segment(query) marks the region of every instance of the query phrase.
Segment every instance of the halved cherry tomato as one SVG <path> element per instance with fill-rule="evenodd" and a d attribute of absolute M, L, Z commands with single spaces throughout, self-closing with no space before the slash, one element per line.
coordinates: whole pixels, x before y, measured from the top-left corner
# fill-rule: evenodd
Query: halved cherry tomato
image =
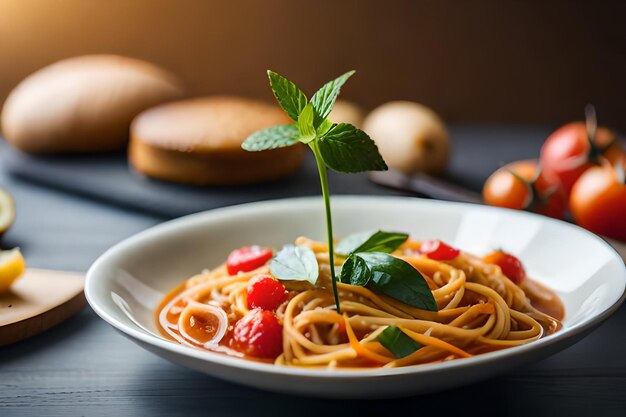
<path fill-rule="evenodd" d="M 259 308 L 272 311 L 276 310 L 283 302 L 287 300 L 288 294 L 284 285 L 276 279 L 269 275 L 263 274 L 255 275 L 248 283 L 247 290 L 247 302 L 250 309 Z"/>
<path fill-rule="evenodd" d="M 606 163 L 601 166 L 591 168 L 582 175 L 573 187 L 570 197 L 570 209 L 577 224 L 591 231 L 626 242 L 626 189 L 624 167 L 619 163 L 616 167 Z"/>
<path fill-rule="evenodd" d="M 233 336 L 230 343 L 232 348 L 249 356 L 260 358 L 275 358 L 281 354 L 283 349 L 282 343 L 283 338 L 282 326 L 274 314 L 268 310 L 254 309 L 236 323 L 233 332 Z"/>
<path fill-rule="evenodd" d="M 486 203 L 490 205 L 530 211 L 556 218 L 562 219 L 567 202 L 567 197 L 558 179 L 539 169 L 537 162 L 533 160 L 524 160 L 508 164 L 494 172 L 485 183 L 483 190 L 483 196 Z"/>
<path fill-rule="evenodd" d="M 501 250 L 497 250 L 487 255 L 483 258 L 483 262 L 490 264 L 498 265 L 501 269 L 504 275 L 508 277 L 513 282 L 518 285 L 526 278 L 526 272 L 520 260 L 514 256 Z"/>
<path fill-rule="evenodd" d="M 614 164 L 619 160 L 626 157 L 626 153 L 616 140 L 616 135 L 614 131 L 604 127 L 595 128 L 595 113 L 588 116 L 593 118 L 586 123 L 592 123 L 589 127 L 583 122 L 573 122 L 565 125 L 553 132 L 546 140 L 541 149 L 540 164 L 546 172 L 559 178 L 567 193 L 569 193 L 577 179 L 589 168 L 600 163 L 603 158 Z M 589 138 L 589 129 L 593 137 Z"/>
<path fill-rule="evenodd" d="M 230 275 L 234 275 L 240 272 L 248 272 L 256 269 L 262 266 L 272 258 L 272 251 L 270 248 L 257 246 L 245 246 L 247 247 L 242 247 L 231 252 L 227 259 L 226 263 L 228 272 Z"/>
<path fill-rule="evenodd" d="M 452 247 L 439 240 L 429 240 L 422 243 L 419 250 L 421 254 L 425 254 L 429 258 L 435 260 L 451 260 L 455 258 L 460 254 L 460 250 Z"/>

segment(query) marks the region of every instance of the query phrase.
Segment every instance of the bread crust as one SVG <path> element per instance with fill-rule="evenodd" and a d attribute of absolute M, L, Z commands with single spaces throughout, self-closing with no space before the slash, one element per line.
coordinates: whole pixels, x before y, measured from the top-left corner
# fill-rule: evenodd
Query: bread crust
<path fill-rule="evenodd" d="M 248 136 L 258 130 L 292 122 L 278 107 L 260 101 L 230 96 L 219 96 L 173 102 L 145 111 L 132 122 L 129 149 L 129 161 L 136 171 L 145 175 L 164 180 L 196 185 L 240 185 L 266 182 L 291 174 L 301 165 L 305 152 L 305 145 L 299 144 L 291 147 L 259 152 L 247 152 L 240 147 Z"/>
<path fill-rule="evenodd" d="M 38 153 L 94 152 L 123 149 L 128 139 L 129 126 L 134 117 L 147 108 L 182 97 L 184 93 L 180 83 L 172 74 L 148 62 L 116 55 L 88 55 L 63 60 L 43 68 L 24 79 L 9 95 L 2 109 L 2 124 L 3 134 L 7 141 L 25 152 Z"/>

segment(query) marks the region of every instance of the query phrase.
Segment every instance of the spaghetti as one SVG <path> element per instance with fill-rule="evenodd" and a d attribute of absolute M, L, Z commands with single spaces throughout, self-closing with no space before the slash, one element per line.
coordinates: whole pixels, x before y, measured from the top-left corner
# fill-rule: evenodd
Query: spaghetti
<path fill-rule="evenodd" d="M 398 367 L 438 362 L 462 358 L 532 342 L 557 331 L 561 326 L 564 310 L 559 298 L 550 290 L 529 279 L 518 285 L 505 276 L 498 265 L 485 263 L 478 257 L 462 252 L 452 260 L 435 261 L 419 253 L 420 242 L 408 240 L 391 254 L 411 264 L 423 275 L 437 303 L 438 311 L 428 311 L 415 308 L 369 288 L 338 283 L 341 314 L 336 311 L 331 285 L 328 249 L 326 244 L 301 237 L 295 244 L 309 247 L 314 253 L 319 265 L 319 277 L 315 287 L 301 281 L 284 283 L 289 293 L 275 311 L 282 343 L 276 357 L 266 358 L 254 357 L 235 343 L 237 323 L 254 312 L 248 301 L 248 287 L 253 277 L 271 273 L 267 264 L 248 272 L 239 272 L 230 276 L 226 264 L 192 277 L 166 297 L 156 311 L 157 325 L 165 336 L 184 345 L 279 365 L 318 368 L 349 368 Z M 394 356 L 379 340 L 379 336 L 390 326 L 395 326 L 421 347 L 403 357 Z M 342 259 L 337 259 L 335 267 L 341 266 Z"/>

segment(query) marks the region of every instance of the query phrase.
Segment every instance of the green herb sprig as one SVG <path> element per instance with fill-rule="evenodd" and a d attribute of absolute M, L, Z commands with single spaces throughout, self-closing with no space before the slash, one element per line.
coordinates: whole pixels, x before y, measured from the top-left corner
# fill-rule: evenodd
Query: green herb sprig
<path fill-rule="evenodd" d="M 305 94 L 292 82 L 276 72 L 268 71 L 270 86 L 278 102 L 295 124 L 277 126 L 254 133 L 242 145 L 243 149 L 250 151 L 259 151 L 295 145 L 300 142 L 308 145 L 313 152 L 316 160 L 325 207 L 330 264 L 334 266 L 332 220 L 327 172 L 328 168 L 341 172 L 359 172 L 371 170 L 386 170 L 387 166 L 372 139 L 364 132 L 350 124 L 336 124 L 327 119 L 344 84 L 355 72 L 350 71 L 327 83 L 315 93 L 309 101 Z M 335 271 L 331 267 L 331 279 L 337 312 L 341 312 L 337 289 Z"/>
<path fill-rule="evenodd" d="M 331 208 L 327 172 L 329 168 L 337 172 L 354 173 L 373 170 L 387 170 L 387 167 L 374 142 L 365 132 L 350 124 L 334 123 L 327 118 L 333 107 L 343 85 L 355 72 L 350 71 L 327 83 L 309 99 L 294 83 L 276 72 L 268 71 L 270 86 L 279 104 L 295 123 L 276 126 L 253 133 L 241 146 L 248 151 L 260 151 L 291 146 L 300 143 L 307 144 L 315 155 L 325 209 L 331 280 L 337 313 L 341 313 L 334 262 L 334 246 Z M 351 236 L 339 244 L 338 253 L 346 258 L 341 271 L 341 281 L 355 285 L 370 286 L 383 293 L 415 307 L 430 310 L 437 310 L 437 305 L 422 275 L 405 261 L 389 255 L 409 237 L 405 234 L 379 231 L 375 233 L 363 233 Z M 309 248 L 287 245 L 276 256 L 272 262 L 271 271 L 278 279 L 308 281 L 314 285 L 317 279 L 317 260 Z"/>

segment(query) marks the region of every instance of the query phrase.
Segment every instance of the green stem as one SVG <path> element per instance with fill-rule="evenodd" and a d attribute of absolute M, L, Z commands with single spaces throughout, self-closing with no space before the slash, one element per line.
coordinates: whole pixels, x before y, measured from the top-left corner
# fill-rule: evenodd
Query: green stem
<path fill-rule="evenodd" d="M 326 221 L 328 244 L 330 268 L 332 287 L 337 311 L 340 315 L 341 313 L 334 265 L 334 248 L 330 199 L 330 194 L 328 184 L 327 169 L 319 150 L 316 139 L 308 144 L 309 145 L 315 156 L 318 169 L 322 193 L 325 205 Z"/>

